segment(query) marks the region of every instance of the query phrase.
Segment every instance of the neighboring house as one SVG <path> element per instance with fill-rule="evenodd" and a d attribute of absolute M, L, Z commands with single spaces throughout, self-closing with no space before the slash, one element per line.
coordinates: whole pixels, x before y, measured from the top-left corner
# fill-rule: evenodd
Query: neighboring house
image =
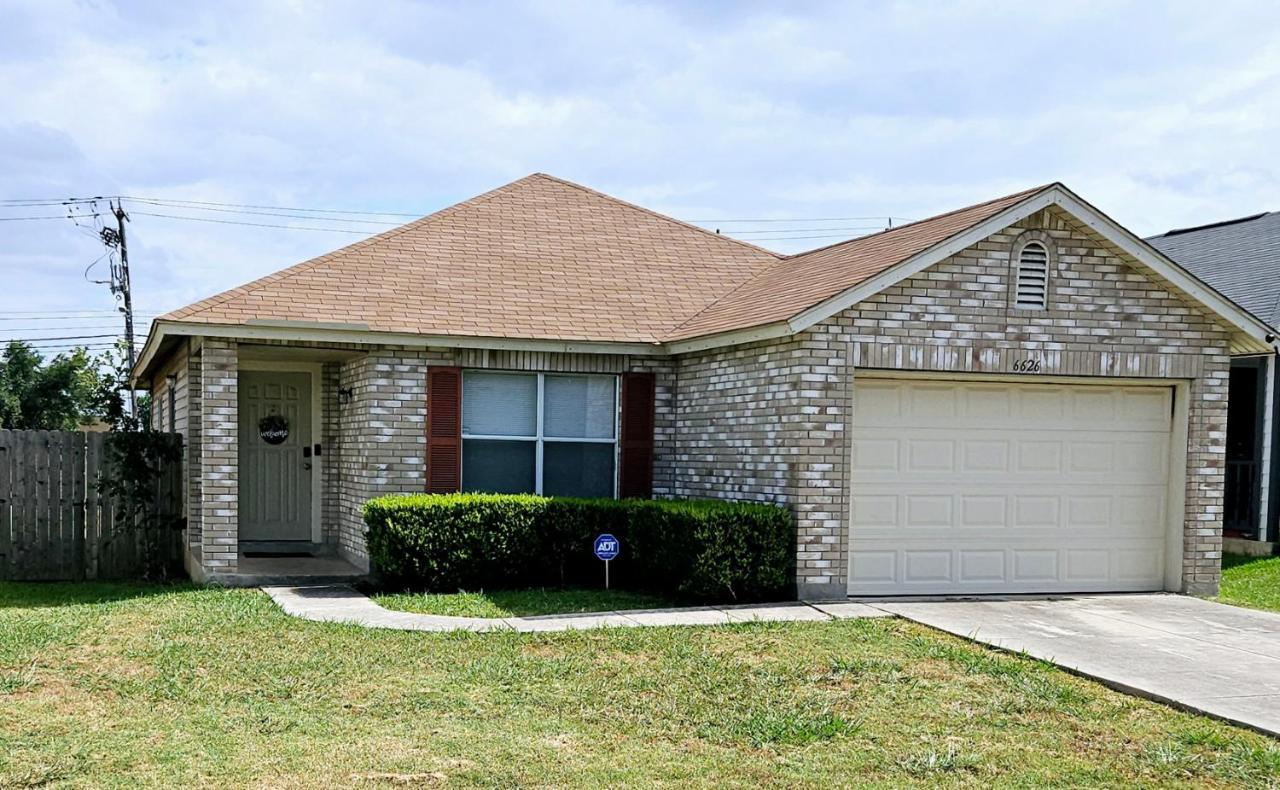
<path fill-rule="evenodd" d="M 1047 185 L 804 254 L 781 256 L 539 173 L 414 222 L 165 315 L 154 322 L 135 373 L 189 441 L 189 569 L 197 579 L 235 581 L 245 549 L 290 547 L 332 552 L 367 567 L 360 505 L 385 492 L 480 490 L 560 494 L 734 498 L 782 503 L 797 518 L 797 591 L 804 599 L 891 594 L 1181 590 L 1212 593 L 1219 581 L 1226 397 L 1232 356 L 1270 353 L 1273 331 L 1059 184 Z"/>
<path fill-rule="evenodd" d="M 1280 518 L 1280 486 L 1275 485 L 1280 471 L 1280 454 L 1275 449 L 1280 441 L 1276 391 L 1276 363 L 1274 355 L 1234 356 L 1231 364 L 1226 457 L 1224 530 L 1229 548 L 1252 553 L 1275 553 L 1280 544 L 1277 522 Z M 1280 212 L 1272 212 L 1196 227 L 1174 230 L 1146 240 L 1157 249 L 1271 326 L 1280 325 Z"/>

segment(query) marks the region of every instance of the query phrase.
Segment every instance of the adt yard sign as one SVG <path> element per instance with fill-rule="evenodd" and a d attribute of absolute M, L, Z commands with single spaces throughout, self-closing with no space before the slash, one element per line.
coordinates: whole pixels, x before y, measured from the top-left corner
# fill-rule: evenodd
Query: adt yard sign
<path fill-rule="evenodd" d="M 611 534 L 606 533 L 600 535 L 595 539 L 594 546 L 594 552 L 598 559 L 604 561 L 605 565 L 605 588 L 609 589 L 609 562 L 613 559 L 617 557 L 620 551 L 620 543 L 616 537 Z"/>
<path fill-rule="evenodd" d="M 594 548 L 595 553 L 598 558 L 606 562 L 617 557 L 619 553 L 620 545 L 619 541 L 611 534 L 606 533 L 600 535 L 595 539 Z"/>

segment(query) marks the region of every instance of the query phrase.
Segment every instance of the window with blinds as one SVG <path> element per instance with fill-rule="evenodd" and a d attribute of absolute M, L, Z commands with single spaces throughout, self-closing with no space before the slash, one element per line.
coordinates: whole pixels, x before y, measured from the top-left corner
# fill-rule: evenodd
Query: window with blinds
<path fill-rule="evenodd" d="M 617 449 L 618 381 L 616 376 L 466 371 L 463 375 L 462 400 L 462 490 L 501 493 L 537 493 L 555 496 L 614 496 Z"/>
<path fill-rule="evenodd" d="M 1049 266 L 1049 256 L 1047 248 L 1041 243 L 1033 241 L 1024 245 L 1018 255 L 1016 282 L 1016 304 L 1017 309 L 1040 310 L 1045 309 L 1047 305 Z"/>

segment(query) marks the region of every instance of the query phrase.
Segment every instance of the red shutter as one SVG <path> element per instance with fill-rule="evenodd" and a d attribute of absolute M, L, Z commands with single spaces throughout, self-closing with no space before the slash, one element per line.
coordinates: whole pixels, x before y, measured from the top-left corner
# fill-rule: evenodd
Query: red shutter
<path fill-rule="evenodd" d="M 459 491 L 461 487 L 461 417 L 462 377 L 460 368 L 430 366 L 427 375 L 427 447 L 426 492 L 431 493 L 447 493 Z"/>
<path fill-rule="evenodd" d="M 653 485 L 655 378 L 652 373 L 623 373 L 621 384 L 621 418 L 619 492 L 620 497 L 651 498 Z"/>

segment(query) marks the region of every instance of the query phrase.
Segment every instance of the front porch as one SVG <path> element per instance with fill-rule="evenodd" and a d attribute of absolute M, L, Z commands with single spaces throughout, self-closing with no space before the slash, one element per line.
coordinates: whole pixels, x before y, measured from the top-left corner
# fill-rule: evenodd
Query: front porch
<path fill-rule="evenodd" d="M 414 353 L 359 345 L 290 345 L 192 337 L 185 358 L 189 460 L 188 522 L 186 568 L 195 581 L 238 586 L 243 585 L 351 582 L 369 574 L 361 509 L 366 500 L 379 494 L 423 490 L 423 418 L 406 419 L 405 411 L 425 410 L 425 361 L 414 360 Z"/>

